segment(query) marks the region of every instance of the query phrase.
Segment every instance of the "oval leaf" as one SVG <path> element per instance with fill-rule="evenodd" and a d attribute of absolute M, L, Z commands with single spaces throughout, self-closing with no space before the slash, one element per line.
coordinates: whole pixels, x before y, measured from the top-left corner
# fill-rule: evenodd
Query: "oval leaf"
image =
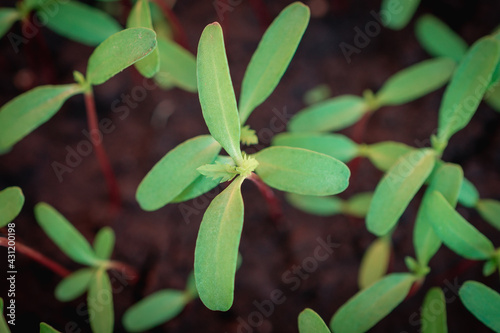
<path fill-rule="evenodd" d="M 58 300 L 62 302 L 66 302 L 71 301 L 77 298 L 86 292 L 91 280 L 92 280 L 95 270 L 91 268 L 85 268 L 78 270 L 65 278 L 56 286 L 55 292 L 55 296 Z"/>
<path fill-rule="evenodd" d="M 441 193 L 434 191 L 429 196 L 427 214 L 435 232 L 443 242 L 451 249 L 465 258 L 476 260 L 487 260 L 493 255 L 495 250 L 491 241 L 487 238 L 468 222 L 457 212 L 453 208 L 446 200 Z"/>
<path fill-rule="evenodd" d="M 381 236 L 389 232 L 396 224 L 410 202 L 423 184 L 433 169 L 435 161 L 435 152 L 430 149 L 419 149 L 408 153 L 402 156 L 389 170 L 376 187 L 372 201 L 367 215 L 366 222 L 368 230 L 376 235 Z"/>
<path fill-rule="evenodd" d="M 452 30 L 443 22 L 434 16 L 429 14 L 427 14 L 420 17 L 417 21 L 415 29 L 417 39 L 418 39 L 421 45 L 430 55 L 438 57 L 448 57 L 453 59 L 458 63 L 460 62 L 467 52 L 468 46 L 466 42 L 456 33 Z"/>
<path fill-rule="evenodd" d="M 443 291 L 439 288 L 436 287 L 429 290 L 425 297 L 423 304 L 422 311 L 422 333 L 448 333 L 446 318 L 446 306 L 445 297 Z"/>
<path fill-rule="evenodd" d="M 388 236 L 384 236 L 376 239 L 367 249 L 363 257 L 360 267 L 358 278 L 358 284 L 360 289 L 365 289 L 382 278 L 387 272 L 389 264 L 391 252 L 391 238 Z"/>
<path fill-rule="evenodd" d="M 350 171 L 345 164 L 329 156 L 304 149 L 288 147 L 269 147 L 258 152 L 255 156 L 259 164 L 255 171 L 261 177 L 264 182 L 270 186 L 283 191 L 306 195 L 312 195 L 321 196 L 338 194 L 347 188 L 350 175 Z"/>
<path fill-rule="evenodd" d="M 387 141 L 378 143 L 365 146 L 360 149 L 360 156 L 366 156 L 375 167 L 380 170 L 385 172 L 389 170 L 395 163 L 399 158 L 411 151 L 415 150 L 414 148 L 402 143 L 390 141 Z"/>
<path fill-rule="evenodd" d="M 202 135 L 186 141 L 167 153 L 151 170 L 145 177 L 140 184 L 137 190 L 136 197 L 142 209 L 149 211 L 159 209 L 173 200 L 179 195 L 194 181 L 200 176 L 199 172 L 195 169 L 205 164 L 212 163 L 217 156 L 220 150 L 220 146 L 210 135 Z"/>
<path fill-rule="evenodd" d="M 496 200 L 488 199 L 479 200 L 476 207 L 479 213 L 482 217 L 484 219 L 489 223 L 496 228 L 500 230 L 500 202 Z"/>
<path fill-rule="evenodd" d="M 363 115 L 367 111 L 367 107 L 363 98 L 352 95 L 345 95 L 333 98 L 306 108 L 302 110 L 293 117 L 288 124 L 288 130 L 291 132 L 324 132 L 341 130 L 350 126 L 357 122 Z"/>
<path fill-rule="evenodd" d="M 478 191 L 474 185 L 468 180 L 464 178 L 461 186 L 458 198 L 458 202 L 462 205 L 469 208 L 472 208 L 476 206 L 479 200 L 479 195 Z"/>
<path fill-rule="evenodd" d="M 109 277 L 105 269 L 99 269 L 94 275 L 94 276 L 90 283 L 87 300 L 87 304 L 89 313 L 90 325 L 93 332 L 106 333 L 112 333 L 114 325 L 114 317 L 113 296 L 111 284 Z"/>
<path fill-rule="evenodd" d="M 94 85 L 102 84 L 112 77 L 148 55 L 156 48 L 156 35 L 153 30 L 145 28 L 129 28 L 121 31 L 109 37 L 97 47 L 89 58 L 87 72 L 87 78 L 88 82 Z"/>
<path fill-rule="evenodd" d="M 19 13 L 17 9 L 11 8 L 0 8 L 0 38 L 2 38 L 9 30 L 13 24 L 15 22 L 21 18 Z"/>
<path fill-rule="evenodd" d="M 114 248 L 115 242 L 115 234 L 113 230 L 109 227 L 102 227 L 98 232 L 94 240 L 93 246 L 96 256 L 103 260 L 109 260 L 112 254 Z"/>
<path fill-rule="evenodd" d="M 409 67 L 399 72 L 387 80 L 387 81 L 377 93 L 376 97 L 380 105 L 400 105 L 415 100 L 443 86 L 450 78 L 455 68 L 456 64 L 454 60 L 449 58 L 438 58 L 424 61 Z"/>
<path fill-rule="evenodd" d="M 330 330 L 320 316 L 314 311 L 308 308 L 302 311 L 299 315 L 298 320 L 299 333 L 330 333 Z"/>
<path fill-rule="evenodd" d="M 286 196 L 288 202 L 293 206 L 307 213 L 322 216 L 329 216 L 342 213 L 343 200 L 337 197 L 327 197 L 309 196 L 292 193 L 287 193 Z"/>
<path fill-rule="evenodd" d="M 481 283 L 474 281 L 466 281 L 459 291 L 459 295 L 462 302 L 469 311 L 484 324 L 496 332 L 500 332 L 500 317 L 498 314 L 498 309 L 500 309 L 500 294 Z"/>
<path fill-rule="evenodd" d="M 335 158 L 346 163 L 353 159 L 358 154 L 358 148 L 357 144 L 347 137 L 340 134 L 325 134 L 303 133 L 281 133 L 274 137 L 272 141 L 272 146 L 284 146 L 302 148 L 325 154 Z"/>
<path fill-rule="evenodd" d="M 113 18 L 103 11 L 80 2 L 74 1 L 57 2 L 57 9 L 50 14 L 46 24 L 50 29 L 63 36 L 81 43 L 91 46 L 96 46 L 112 35 L 122 30 L 121 26 Z M 41 9 L 42 15 L 46 15 L 46 9 Z"/>
<path fill-rule="evenodd" d="M 8 187 L 1 191 L 0 192 L 0 228 L 4 227 L 17 217 L 21 210 L 24 204 L 25 199 L 22 190 L 18 187 Z"/>
<path fill-rule="evenodd" d="M 420 0 L 409 0 L 405 1 L 397 0 L 382 0 L 381 11 L 387 13 L 383 17 L 383 24 L 387 27 L 394 30 L 399 30 L 405 27 L 412 18 L 420 3 Z"/>
<path fill-rule="evenodd" d="M 0 108 L 0 151 L 7 150 L 35 129 L 50 119 L 61 107 L 68 98 L 82 91 L 80 86 L 76 84 L 68 84 L 70 85 L 48 86 L 43 86 L 35 88 L 18 96 Z"/>
<path fill-rule="evenodd" d="M 244 76 L 239 103 L 240 118 L 242 125 L 254 109 L 268 98 L 271 93 L 273 92 L 287 68 L 295 52 L 309 22 L 310 14 L 309 8 L 305 5 L 299 2 L 294 2 L 285 8 L 272 23 L 266 31 L 252 57 Z"/>
<path fill-rule="evenodd" d="M 197 74 L 198 80 L 199 98 L 205 121 L 211 134 L 234 160 L 239 165 L 242 161 L 242 156 L 240 146 L 240 126 L 237 106 L 226 57 L 222 29 L 218 23 L 214 23 L 207 26 L 204 30 L 199 42 L 197 60 Z"/>
<path fill-rule="evenodd" d="M 398 305 L 405 299 L 415 279 L 414 275 L 407 273 L 395 273 L 387 276 L 377 282 L 366 289 L 362 290 L 355 295 L 336 312 L 330 323 L 331 330 L 336 333 L 362 333 L 367 331 L 386 316 Z"/>
<path fill-rule="evenodd" d="M 354 195 L 345 202 L 342 211 L 344 214 L 354 216 L 360 218 L 364 218 L 366 215 L 373 197 L 373 192 L 365 192 Z"/>
<path fill-rule="evenodd" d="M 171 289 L 159 291 L 141 300 L 126 311 L 123 317 L 123 324 L 128 332 L 143 332 L 153 328 L 166 322 L 177 316 L 184 309 L 187 300 L 185 292 Z"/>

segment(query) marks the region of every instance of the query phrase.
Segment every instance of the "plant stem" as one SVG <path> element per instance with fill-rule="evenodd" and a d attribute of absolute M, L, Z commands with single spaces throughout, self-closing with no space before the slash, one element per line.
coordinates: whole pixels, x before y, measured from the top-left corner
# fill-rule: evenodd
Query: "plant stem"
<path fill-rule="evenodd" d="M 50 259 L 33 249 L 23 244 L 16 240 L 15 245 L 15 251 L 23 254 L 49 269 L 63 278 L 71 274 L 71 272 L 57 263 Z M 4 237 L 0 237 L 0 246 L 8 248 L 8 240 Z"/>
<path fill-rule="evenodd" d="M 90 88 L 85 92 L 84 96 L 87 114 L 88 123 L 91 140 L 95 150 L 99 165 L 104 175 L 108 189 L 112 215 L 116 215 L 121 209 L 121 202 L 120 191 L 108 157 L 103 146 L 103 136 L 99 128 L 96 111 L 95 103 L 92 89 Z M 99 136 L 97 139 L 93 136 L 97 134 Z"/>
<path fill-rule="evenodd" d="M 263 182 L 261 178 L 257 174 L 253 173 L 247 178 L 250 180 L 256 185 L 268 204 L 269 212 L 272 219 L 276 224 L 281 224 L 283 218 L 283 214 L 280 203 L 278 199 L 271 188 Z"/>
<path fill-rule="evenodd" d="M 129 265 L 118 261 L 110 261 L 107 267 L 111 269 L 113 269 L 117 270 L 121 272 L 125 275 L 129 277 L 133 285 L 137 282 L 139 278 L 139 274 L 136 269 Z"/>
<path fill-rule="evenodd" d="M 180 45 L 187 50 L 190 50 L 187 37 L 185 32 L 183 28 L 178 19 L 170 7 L 166 4 L 164 0 L 153 0 L 161 9 L 165 17 L 171 25 L 173 29 L 174 36 L 174 40 Z"/>

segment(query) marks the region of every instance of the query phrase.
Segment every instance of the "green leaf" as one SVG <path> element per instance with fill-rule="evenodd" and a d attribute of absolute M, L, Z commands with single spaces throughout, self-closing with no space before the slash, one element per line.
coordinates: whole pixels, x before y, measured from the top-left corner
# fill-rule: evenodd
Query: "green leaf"
<path fill-rule="evenodd" d="M 354 195 L 346 201 L 345 201 L 342 209 L 342 213 L 360 218 L 364 218 L 369 210 L 369 207 L 373 197 L 373 192 L 365 192 Z"/>
<path fill-rule="evenodd" d="M 184 308 L 187 302 L 185 292 L 171 289 L 165 289 L 157 292 L 141 300 L 126 311 L 123 317 L 123 324 L 128 332 L 144 332 L 172 319 L 178 315 Z"/>
<path fill-rule="evenodd" d="M 38 203 L 35 207 L 35 216 L 40 226 L 48 236 L 65 254 L 76 262 L 85 265 L 93 266 L 99 262 L 99 258 L 94 253 L 90 245 L 77 229 L 73 227 L 69 221 L 51 206 L 46 203 Z"/>
<path fill-rule="evenodd" d="M 309 196 L 292 193 L 286 193 L 286 199 L 290 204 L 298 209 L 311 214 L 322 216 L 329 216 L 342 213 L 343 200 L 337 197 L 327 197 Z"/>
<path fill-rule="evenodd" d="M 331 330 L 336 333 L 361 333 L 367 331 L 386 316 L 398 305 L 405 299 L 415 279 L 414 275 L 407 273 L 394 273 L 385 277 L 369 287 L 360 291 L 355 295 L 336 312 L 330 323 Z"/>
<path fill-rule="evenodd" d="M 21 210 L 24 204 L 25 199 L 22 190 L 18 187 L 8 187 L 1 191 L 0 192 L 0 228 L 4 227 L 17 217 Z"/>
<path fill-rule="evenodd" d="M 385 172 L 389 170 L 401 156 L 402 156 L 416 149 L 402 143 L 390 141 L 386 141 L 378 143 L 365 146 L 360 149 L 360 156 L 366 156 L 375 167 L 380 170 Z"/>
<path fill-rule="evenodd" d="M 103 260 L 109 260 L 113 252 L 114 247 L 115 243 L 115 234 L 113 230 L 109 227 L 102 227 L 98 232 L 95 237 L 94 241 L 93 246 L 96 256 Z"/>
<path fill-rule="evenodd" d="M 367 111 L 367 105 L 362 97 L 351 95 L 345 95 L 333 98 L 306 108 L 297 113 L 288 124 L 288 130 L 291 132 L 324 132 L 341 130 L 350 126 L 357 122 Z"/>
<path fill-rule="evenodd" d="M 138 0 L 130 12 L 127 21 L 127 28 L 144 28 L 153 29 L 153 25 L 151 20 L 151 16 L 149 2 L 148 0 Z M 152 77 L 160 70 L 159 49 L 159 44 L 157 49 L 156 48 L 147 56 L 143 59 L 138 61 L 134 65 L 139 72 L 144 76 L 148 78 Z"/>
<path fill-rule="evenodd" d="M 18 96 L 4 105 L 0 109 L 0 150 L 7 150 L 35 129 L 50 119 L 61 107 L 66 100 L 72 96 L 83 91 L 80 86 L 76 84 L 67 84 L 69 85 L 47 86 L 43 86 L 35 88 Z"/>
<path fill-rule="evenodd" d="M 329 329 L 321 317 L 314 311 L 312 309 L 306 308 L 299 314 L 298 321 L 299 333 L 330 333 Z"/>
<path fill-rule="evenodd" d="M 112 333 L 114 325 L 114 318 L 113 295 L 111 283 L 108 275 L 104 268 L 100 268 L 95 274 L 89 286 L 87 301 L 91 329 L 95 333 Z"/>
<path fill-rule="evenodd" d="M 337 194 L 343 191 L 347 188 L 350 175 L 350 171 L 345 164 L 329 156 L 304 149 L 288 147 L 269 147 L 258 152 L 255 156 L 259 164 L 255 171 L 261 177 L 264 182 L 270 186 L 283 191 L 306 195 L 312 195 L 321 196 Z"/>
<path fill-rule="evenodd" d="M 422 312 L 422 333 L 447 333 L 446 305 L 445 297 L 443 292 L 440 288 L 436 287 L 429 290 L 426 295 L 423 303 Z"/>
<path fill-rule="evenodd" d="M 460 62 L 467 52 L 468 46 L 466 42 L 443 22 L 434 16 L 426 13 L 417 20 L 415 30 L 416 36 L 423 48 L 431 55 L 437 57 L 448 57 L 453 59 L 458 63 Z"/>
<path fill-rule="evenodd" d="M 360 289 L 365 289 L 381 279 L 387 272 L 389 264 L 391 252 L 391 237 L 387 234 L 386 236 L 378 238 L 368 247 L 362 259 L 358 277 L 358 284 Z"/>
<path fill-rule="evenodd" d="M 235 272 L 237 268 L 238 250 L 243 224 L 243 201 L 241 193 L 241 184 L 245 178 L 239 176 L 221 193 L 211 202 L 203 217 L 196 242 L 195 254 L 194 271 L 198 291 L 201 301 L 211 310 L 227 311 L 231 306 L 233 302 Z"/>
<path fill-rule="evenodd" d="M 462 205 L 469 208 L 472 208 L 476 206 L 479 200 L 479 194 L 476 188 L 470 181 L 465 178 L 464 178 L 461 186 L 458 198 L 458 202 Z"/>
<path fill-rule="evenodd" d="M 339 134 L 326 134 L 304 133 L 282 133 L 274 136 L 272 143 L 273 146 L 284 146 L 302 148 L 325 154 L 335 158 L 343 162 L 348 162 L 357 156 L 358 150 L 358 145 L 346 136 Z"/>
<path fill-rule="evenodd" d="M 178 203 L 186 201 L 197 197 L 206 193 L 210 191 L 220 184 L 220 180 L 216 179 L 208 178 L 202 175 L 201 175 L 187 187 L 184 190 L 184 191 L 172 200 L 171 203 Z"/>
<path fill-rule="evenodd" d="M 382 0 L 381 11 L 387 13 L 383 18 L 383 24 L 387 27 L 394 30 L 399 30 L 405 27 L 412 18 L 420 3 L 420 0 L 408 0 L 404 1 L 398 0 Z"/>
<path fill-rule="evenodd" d="M 319 85 L 314 87 L 305 92 L 303 96 L 303 100 L 304 104 L 309 105 L 315 104 L 325 100 L 330 97 L 331 97 L 332 92 L 328 84 L 321 84 Z"/>
<path fill-rule="evenodd" d="M 478 319 L 484 324 L 496 332 L 500 332 L 500 317 L 498 314 L 498 310 L 500 307 L 500 294 L 481 283 L 474 281 L 466 281 L 459 290 L 460 299 L 467 309 Z"/>
<path fill-rule="evenodd" d="M 423 184 L 433 169 L 435 161 L 435 152 L 431 149 L 418 149 L 410 152 L 402 156 L 389 170 L 376 187 L 373 198 L 370 205 L 366 220 L 368 230 L 378 236 L 382 236 L 389 232 L 396 224 L 410 202 Z"/>
<path fill-rule="evenodd" d="M 442 142 L 447 142 L 452 135 L 467 125 L 475 112 L 485 93 L 491 80 L 493 72 L 500 56 L 500 42 L 492 38 L 487 37 L 481 39 L 472 46 L 456 70 L 444 94 L 439 113 L 438 139 Z"/>
<path fill-rule="evenodd" d="M 211 134 L 234 160 L 239 165 L 242 161 L 242 156 L 240 146 L 240 126 L 237 106 L 226 57 L 223 36 L 221 26 L 216 22 L 207 26 L 204 30 L 199 42 L 197 60 L 197 74 L 198 80 L 199 98 L 205 121 Z"/>
<path fill-rule="evenodd" d="M 14 23 L 21 18 L 19 13 L 17 9 L 11 8 L 0 8 L 0 38 L 4 36 Z"/>
<path fill-rule="evenodd" d="M 500 112 L 500 82 L 497 81 L 496 85 L 492 86 L 489 87 L 484 97 L 484 100 L 487 102 L 489 106 L 498 112 Z"/>
<path fill-rule="evenodd" d="M 255 52 L 252 57 L 245 74 L 242 84 L 239 105 L 241 123 L 244 124 L 248 117 L 254 109 L 267 99 L 277 86 L 292 59 L 309 22 L 310 14 L 309 8 L 305 5 L 299 2 L 294 2 L 285 8 L 272 23 L 263 36 Z"/>
<path fill-rule="evenodd" d="M 213 162 L 217 156 L 220 150 L 220 146 L 210 135 L 201 135 L 184 142 L 166 154 L 149 172 L 142 181 L 137 190 L 136 197 L 142 209 L 149 211 L 156 210 L 167 204 L 183 193 L 184 190 L 200 176 L 199 172 L 196 169 L 202 165 Z"/>
<path fill-rule="evenodd" d="M 478 201 L 476 208 L 483 219 L 496 228 L 500 230 L 500 202 L 496 200 L 488 199 L 482 199 Z"/>
<path fill-rule="evenodd" d="M 80 2 L 74 1 L 57 2 L 57 9 L 50 14 L 46 24 L 48 28 L 65 37 L 90 46 L 95 46 L 121 30 L 121 26 L 113 18 L 103 11 Z M 46 16 L 45 9 L 40 8 L 41 14 Z"/>
<path fill-rule="evenodd" d="M 94 85 L 102 84 L 112 77 L 138 61 L 149 55 L 156 47 L 156 35 L 153 30 L 145 28 L 129 28 L 121 31 L 109 37 L 97 47 L 89 58 L 87 70 L 87 78 L 88 82 Z"/>
<path fill-rule="evenodd" d="M 11 332 L 3 314 L 3 310 L 4 304 L 3 298 L 0 297 L 0 332 L 5 333 L 9 333 Z"/>
<path fill-rule="evenodd" d="M 454 70 L 456 65 L 455 61 L 449 58 L 437 58 L 420 62 L 397 73 L 388 80 L 377 93 L 376 97 L 380 105 L 398 105 L 410 102 L 423 96 L 443 86 L 450 78 Z"/>
<path fill-rule="evenodd" d="M 40 323 L 40 333 L 60 333 L 60 331 L 58 331 L 49 325 L 45 323 L 41 322 L 43 323 Z"/>
<path fill-rule="evenodd" d="M 161 83 L 168 81 L 173 83 L 180 88 L 190 92 L 197 92 L 196 60 L 194 55 L 189 52 L 174 42 L 163 37 L 158 37 L 158 46 L 160 58 L 160 71 L 155 77 L 155 81 Z"/>
<path fill-rule="evenodd" d="M 221 183 L 228 181 L 236 177 L 238 173 L 234 165 L 226 164 L 221 163 L 216 161 L 214 164 L 208 164 L 201 166 L 197 169 L 201 174 L 208 178 L 217 179 Z"/>
<path fill-rule="evenodd" d="M 56 299 L 62 302 L 66 302 L 71 301 L 77 298 L 85 293 L 95 273 L 95 269 L 91 268 L 82 268 L 73 273 L 62 280 L 56 287 L 55 291 L 55 295 Z"/>
<path fill-rule="evenodd" d="M 416 255 L 420 265 L 427 266 L 430 260 L 438 250 L 441 245 L 441 241 L 434 231 L 428 215 L 428 207 L 430 198 L 430 194 L 434 191 L 440 192 L 453 208 L 456 205 L 463 178 L 463 172 L 461 167 L 457 165 L 447 163 L 439 167 L 432 179 L 430 184 L 425 193 L 418 211 L 414 228 L 413 239 Z"/>
<path fill-rule="evenodd" d="M 446 200 L 441 193 L 434 191 L 429 195 L 429 200 L 427 213 L 435 232 L 443 242 L 448 247 L 463 257 L 468 259 L 477 260 L 488 260 L 494 253 L 494 247 L 490 240 L 487 238 L 455 211 L 451 205 Z"/>

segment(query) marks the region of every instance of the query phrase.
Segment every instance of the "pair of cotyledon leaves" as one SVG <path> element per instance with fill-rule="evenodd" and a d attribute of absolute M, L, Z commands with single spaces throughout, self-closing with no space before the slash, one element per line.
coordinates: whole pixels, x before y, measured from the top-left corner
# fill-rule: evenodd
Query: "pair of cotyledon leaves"
<path fill-rule="evenodd" d="M 343 163 L 329 156 L 303 149 L 287 147 L 270 147 L 250 156 L 244 155 L 240 149 L 241 127 L 253 110 L 265 100 L 276 87 L 293 56 L 309 20 L 309 9 L 301 3 L 294 3 L 285 8 L 269 27 L 258 46 L 245 73 L 238 108 L 228 68 L 221 27 L 216 23 L 207 26 L 201 36 L 197 54 L 198 90 L 204 118 L 211 135 L 203 135 L 184 142 L 171 151 L 157 163 L 140 184 L 136 198 L 144 210 L 155 210 L 171 202 L 178 202 L 199 196 L 217 185 L 222 180 L 234 178 L 232 183 L 212 201 L 204 215 L 200 228 L 195 251 L 195 274 L 197 287 L 201 299 L 207 307 L 213 310 L 228 310 L 233 301 L 234 279 L 238 249 L 243 222 L 243 202 L 240 189 L 244 179 L 254 171 L 270 186 L 283 191 L 316 196 L 336 194 L 347 188 L 349 170 Z M 222 147 L 231 157 L 217 157 Z M 215 179 L 199 174 L 209 169 L 213 171 L 209 174 Z M 200 167 L 218 161 L 216 165 L 197 171 Z M 237 174 L 226 173 L 228 163 Z"/>
<path fill-rule="evenodd" d="M 9 326 L 3 315 L 3 312 L 4 302 L 2 298 L 0 298 L 0 332 L 5 333 L 11 333 Z M 42 333 L 61 333 L 49 325 L 45 323 L 40 323 L 40 328 L 39 332 Z"/>

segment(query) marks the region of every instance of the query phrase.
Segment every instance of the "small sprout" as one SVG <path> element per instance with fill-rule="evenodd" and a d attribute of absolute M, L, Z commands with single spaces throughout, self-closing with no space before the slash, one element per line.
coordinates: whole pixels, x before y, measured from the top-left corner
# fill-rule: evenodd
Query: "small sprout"
<path fill-rule="evenodd" d="M 251 145 L 258 144 L 258 138 L 255 131 L 248 126 L 250 125 L 246 125 L 241 128 L 241 135 L 240 140 L 242 144 L 249 146 Z"/>

